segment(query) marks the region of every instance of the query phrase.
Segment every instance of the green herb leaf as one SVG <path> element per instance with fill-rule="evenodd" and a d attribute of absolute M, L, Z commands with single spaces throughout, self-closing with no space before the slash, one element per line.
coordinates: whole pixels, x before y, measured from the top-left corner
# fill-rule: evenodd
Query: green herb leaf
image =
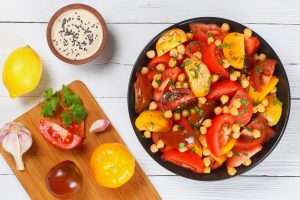
<path fill-rule="evenodd" d="M 54 96 L 48 96 L 48 97 L 42 106 L 42 115 L 45 117 L 52 117 L 54 114 L 59 104 L 59 97 L 56 95 L 52 95 Z"/>
<path fill-rule="evenodd" d="M 179 143 L 178 148 L 179 146 L 179 150 L 180 149 L 185 147 L 185 143 L 181 143 L 183 142 Z"/>
<path fill-rule="evenodd" d="M 74 104 L 69 107 L 71 108 L 69 108 L 72 115 L 74 119 L 74 121 L 78 123 L 85 119 L 85 118 L 87 114 L 87 113 L 84 107 L 82 106 L 84 105 L 78 104 Z"/>
<path fill-rule="evenodd" d="M 63 121 L 63 124 L 67 126 L 67 127 L 71 125 L 73 121 L 72 118 L 72 116 L 70 112 L 65 111 L 61 113 L 61 117 Z"/>
<path fill-rule="evenodd" d="M 81 104 L 81 101 L 79 96 L 70 90 L 67 86 L 63 85 L 62 91 L 64 99 L 64 103 L 68 106 L 70 106 L 74 104 Z"/>
<path fill-rule="evenodd" d="M 46 99 L 49 99 L 50 98 L 54 95 L 53 90 L 52 88 L 50 88 L 46 89 L 43 93 L 43 97 Z"/>

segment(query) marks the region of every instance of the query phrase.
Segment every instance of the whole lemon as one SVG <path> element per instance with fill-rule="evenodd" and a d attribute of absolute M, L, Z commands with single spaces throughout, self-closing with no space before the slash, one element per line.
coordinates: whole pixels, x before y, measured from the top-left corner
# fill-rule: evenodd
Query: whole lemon
<path fill-rule="evenodd" d="M 40 81 L 42 73 L 42 63 L 40 58 L 38 54 L 29 46 L 19 48 L 15 49 L 7 58 L 4 64 L 3 74 L 2 75 L 4 84 L 12 98 L 20 96 L 30 92 L 35 89 L 38 85 Z"/>
<path fill-rule="evenodd" d="M 90 164 L 96 180 L 100 185 L 105 187 L 112 188 L 117 188 L 121 186 L 131 179 L 134 173 L 135 169 L 135 161 L 133 157 L 129 152 L 125 146 L 119 143 L 105 143 L 98 146 L 94 151 L 92 155 L 90 160 Z"/>

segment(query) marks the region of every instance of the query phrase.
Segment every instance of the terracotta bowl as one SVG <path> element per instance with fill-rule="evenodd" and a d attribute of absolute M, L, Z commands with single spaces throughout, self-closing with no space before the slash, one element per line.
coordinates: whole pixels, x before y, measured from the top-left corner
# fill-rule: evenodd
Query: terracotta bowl
<path fill-rule="evenodd" d="M 87 5 L 83 4 L 70 4 L 57 10 L 50 20 L 47 27 L 47 39 L 48 45 L 55 56 L 61 60 L 67 63 L 76 65 L 85 64 L 93 60 L 100 55 L 103 51 L 107 38 L 107 29 L 106 24 L 103 17 L 101 15 L 97 10 Z M 83 9 L 90 12 L 91 13 L 97 18 L 102 28 L 102 37 L 103 37 L 100 45 L 96 52 L 91 55 L 90 56 L 83 59 L 73 60 L 66 57 L 60 54 L 55 48 L 53 44 L 51 35 L 52 31 L 52 28 L 54 23 L 57 19 L 59 17 L 65 12 L 74 9 Z"/>

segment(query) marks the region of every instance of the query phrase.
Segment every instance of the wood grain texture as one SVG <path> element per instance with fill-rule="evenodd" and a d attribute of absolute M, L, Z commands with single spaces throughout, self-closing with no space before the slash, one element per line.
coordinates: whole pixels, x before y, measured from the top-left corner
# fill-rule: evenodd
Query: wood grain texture
<path fill-rule="evenodd" d="M 99 107 L 86 87 L 81 81 L 76 81 L 70 84 L 70 88 L 81 97 L 82 101 L 88 112 L 88 116 L 85 122 L 86 139 L 81 147 L 76 149 L 67 151 L 63 151 L 48 143 L 41 134 L 38 127 L 41 116 L 41 106 L 39 105 L 33 108 L 18 118 L 16 120 L 22 123 L 31 131 L 33 139 L 33 145 L 31 148 L 23 157 L 26 168 L 26 170 L 22 172 L 16 170 L 12 157 L 1 148 L 1 153 L 29 195 L 34 200 L 48 199 L 50 200 L 54 198 L 51 195 L 47 190 L 45 186 L 45 177 L 49 170 L 55 165 L 65 160 L 72 160 L 80 169 L 83 177 L 83 182 L 80 195 L 75 199 L 85 199 L 89 200 L 98 199 L 134 199 L 138 200 L 143 199 L 159 199 L 159 196 L 155 189 L 138 164 L 136 166 L 135 173 L 131 180 L 123 186 L 117 189 L 107 189 L 98 185 L 93 177 L 89 165 L 90 156 L 95 148 L 100 144 L 110 142 L 123 142 L 113 126 L 111 126 L 108 130 L 101 134 L 93 134 L 88 132 L 88 129 L 94 121 L 100 118 L 107 118 L 101 108 Z"/>
<path fill-rule="evenodd" d="M 300 21 L 298 9 L 300 5 L 299 1 L 295 0 L 287 0 L 283 1 L 279 0 L 250 1 L 228 0 L 224 3 L 217 0 L 211 0 L 207 1 L 201 0 L 190 0 L 187 2 L 180 0 L 120 0 L 82 0 L 77 2 L 86 3 L 98 9 L 103 15 L 106 20 L 111 23 L 145 23 L 149 22 L 156 23 L 172 23 L 193 17 L 204 16 L 216 16 L 233 19 L 241 22 L 266 23 L 300 23 Z M 67 4 L 74 3 L 74 0 L 38 0 L 34 1 L 30 0 L 18 1 L 20 0 L 10 0 L 1 5 L 0 10 L 0 21 L 31 21 L 35 22 L 44 21 L 48 21 L 51 15 L 59 8 Z"/>

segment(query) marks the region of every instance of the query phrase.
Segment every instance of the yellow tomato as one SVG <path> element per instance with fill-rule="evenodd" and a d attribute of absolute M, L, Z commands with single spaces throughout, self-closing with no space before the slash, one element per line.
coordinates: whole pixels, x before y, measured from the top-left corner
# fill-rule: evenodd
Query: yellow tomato
<path fill-rule="evenodd" d="M 119 143 L 106 143 L 98 146 L 94 151 L 90 160 L 90 164 L 95 177 L 97 182 L 102 186 L 110 188 L 116 188 L 121 186 L 127 182 L 133 176 L 135 169 L 135 161 L 133 157 L 126 148 L 125 146 Z"/>
<path fill-rule="evenodd" d="M 273 76 L 269 82 L 261 88 L 261 91 L 257 91 L 252 87 L 249 88 L 249 93 L 248 93 L 250 97 L 254 102 L 256 104 L 260 103 L 276 86 L 279 80 L 276 76 Z"/>
<path fill-rule="evenodd" d="M 236 142 L 236 139 L 232 138 L 231 138 L 227 144 L 222 148 L 222 155 L 224 155 L 230 152 L 231 150 L 234 146 Z"/>
<path fill-rule="evenodd" d="M 30 92 L 35 89 L 38 85 L 40 81 L 42 73 L 42 63 L 40 58 L 38 54 L 29 46 L 19 48 L 15 49 L 8 57 L 5 62 L 3 70 L 3 81 L 11 97 L 18 97 Z"/>
<path fill-rule="evenodd" d="M 136 127 L 141 131 L 160 132 L 166 132 L 170 130 L 170 126 L 169 121 L 165 118 L 164 117 L 162 112 L 158 111 L 144 111 L 138 116 L 135 122 Z"/>
<path fill-rule="evenodd" d="M 205 96 L 208 94 L 210 87 L 211 81 L 211 77 L 210 72 L 206 66 L 205 64 L 201 63 L 201 61 L 197 58 L 193 56 L 193 57 L 184 60 L 184 67 L 189 79 L 190 86 L 195 96 L 200 97 Z"/>
<path fill-rule="evenodd" d="M 156 47 L 157 55 L 160 56 L 168 52 L 172 49 L 181 44 L 187 41 L 187 39 L 186 35 L 184 31 L 178 28 L 174 28 L 170 30 L 163 33 L 161 37 L 158 40 L 156 44 Z"/>
<path fill-rule="evenodd" d="M 266 108 L 265 112 L 263 114 L 268 121 L 268 122 L 270 126 L 274 126 L 279 122 L 282 112 L 282 102 L 277 98 L 275 94 L 273 95 L 269 95 L 267 98 L 269 103 L 267 107 Z"/>
<path fill-rule="evenodd" d="M 223 52 L 225 57 L 233 68 L 242 69 L 244 66 L 245 51 L 244 42 L 244 35 L 240 33 L 234 32 L 227 34 L 224 39 L 223 42 L 224 47 L 223 48 Z"/>

